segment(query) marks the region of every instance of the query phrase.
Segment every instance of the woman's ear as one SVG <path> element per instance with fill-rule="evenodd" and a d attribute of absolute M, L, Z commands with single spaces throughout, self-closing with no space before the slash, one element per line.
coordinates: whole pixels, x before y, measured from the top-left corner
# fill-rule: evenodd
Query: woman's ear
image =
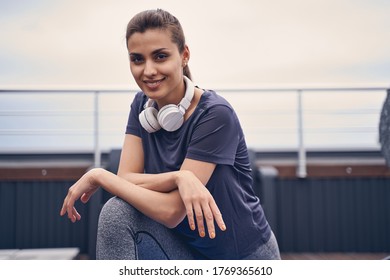
<path fill-rule="evenodd" d="M 183 64 L 182 62 L 183 67 L 185 67 L 187 65 L 190 58 L 190 51 L 187 44 L 186 46 L 185 44 L 184 49 L 182 55 L 182 60 Z"/>

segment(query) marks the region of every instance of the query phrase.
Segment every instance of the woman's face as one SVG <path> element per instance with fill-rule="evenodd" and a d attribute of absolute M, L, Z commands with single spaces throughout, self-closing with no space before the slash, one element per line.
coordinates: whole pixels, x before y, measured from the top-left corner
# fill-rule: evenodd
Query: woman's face
<path fill-rule="evenodd" d="M 189 51 L 187 45 L 184 51 L 180 54 L 176 44 L 172 42 L 171 35 L 169 30 L 150 29 L 142 33 L 136 32 L 128 39 L 128 49 L 130 60 L 130 70 L 136 82 L 142 91 L 150 98 L 156 100 L 160 108 L 167 104 L 178 104 L 183 97 L 184 92 L 183 71 L 183 67 L 189 58 Z"/>

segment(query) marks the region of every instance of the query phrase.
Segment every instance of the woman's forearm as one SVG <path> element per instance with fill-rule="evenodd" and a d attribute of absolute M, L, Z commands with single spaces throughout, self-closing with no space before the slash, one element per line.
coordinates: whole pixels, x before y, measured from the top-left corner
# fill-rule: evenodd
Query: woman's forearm
<path fill-rule="evenodd" d="M 146 187 L 144 187 L 151 177 L 161 177 L 161 181 L 154 184 L 162 183 L 164 186 L 169 184 L 171 179 L 168 177 L 173 177 L 172 174 L 167 174 L 163 176 L 144 174 L 147 176 L 133 176 L 130 178 L 124 178 L 116 175 L 103 169 L 96 169 L 92 176 L 95 183 L 102 186 L 108 192 L 121 198 L 133 206 L 147 216 L 161 223 L 170 228 L 174 227 L 181 222 L 186 215 L 186 211 L 178 190 L 168 191 L 168 187 L 164 192 L 155 191 Z M 144 179 L 144 185 L 141 187 L 133 182 Z"/>
<path fill-rule="evenodd" d="M 129 173 L 118 172 L 118 176 L 136 185 L 146 189 L 161 192 L 170 192 L 173 190 L 177 189 L 176 181 L 177 175 L 179 171 L 172 171 L 174 172 L 169 172 L 157 174 Z"/>

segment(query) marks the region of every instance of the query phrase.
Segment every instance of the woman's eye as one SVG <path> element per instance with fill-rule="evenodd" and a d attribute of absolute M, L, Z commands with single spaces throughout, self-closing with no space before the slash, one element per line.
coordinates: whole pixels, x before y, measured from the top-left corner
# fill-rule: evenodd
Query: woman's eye
<path fill-rule="evenodd" d="M 143 62 L 143 58 L 139 56 L 131 55 L 130 57 L 130 61 L 136 64 L 141 64 Z"/>
<path fill-rule="evenodd" d="M 155 58 L 157 61 L 160 61 L 165 59 L 169 56 L 163 53 L 160 53 L 156 55 Z"/>

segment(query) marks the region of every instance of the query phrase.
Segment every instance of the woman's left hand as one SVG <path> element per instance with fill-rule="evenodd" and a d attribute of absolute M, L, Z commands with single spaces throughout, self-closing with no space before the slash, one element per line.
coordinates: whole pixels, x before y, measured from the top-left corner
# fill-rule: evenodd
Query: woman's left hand
<path fill-rule="evenodd" d="M 63 203 L 60 213 L 61 217 L 67 213 L 69 218 L 73 223 L 81 219 L 81 215 L 78 212 L 74 206 L 75 202 L 79 199 L 84 203 L 87 203 L 92 195 L 96 192 L 99 187 L 96 182 L 96 177 L 99 170 L 97 169 L 91 169 L 80 178 L 75 184 L 70 187 L 66 196 Z"/>
<path fill-rule="evenodd" d="M 208 233 L 210 238 L 215 238 L 216 234 L 214 223 L 214 220 L 219 228 L 224 231 L 226 228 L 225 224 L 222 218 L 222 215 L 214 199 L 208 190 L 192 172 L 185 170 L 181 170 L 177 178 L 177 185 L 186 210 L 186 212 L 190 228 L 194 231 L 196 227 L 195 225 L 194 214 L 200 237 L 205 237 L 206 236 L 204 221 L 206 222 Z"/>

